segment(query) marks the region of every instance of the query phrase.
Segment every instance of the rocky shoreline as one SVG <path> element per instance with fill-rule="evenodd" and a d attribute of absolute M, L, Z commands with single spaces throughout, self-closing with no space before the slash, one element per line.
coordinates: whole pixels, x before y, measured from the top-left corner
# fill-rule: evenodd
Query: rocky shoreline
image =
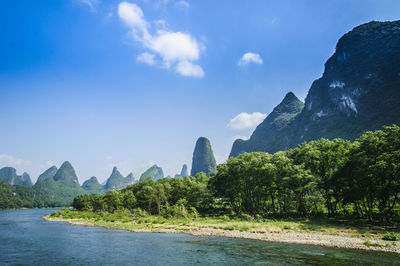
<path fill-rule="evenodd" d="M 276 242 L 296 244 L 301 244 L 350 249 L 370 250 L 396 253 L 400 254 L 400 244 L 392 241 L 388 241 L 363 237 L 355 237 L 340 235 L 332 235 L 315 232 L 306 232 L 308 233 L 294 231 L 274 232 L 254 232 L 234 230 L 228 230 L 209 228 L 195 228 L 187 230 L 178 230 L 173 228 L 145 229 L 134 229 L 119 227 L 114 227 L 110 222 L 110 225 L 101 225 L 101 227 L 125 230 L 138 233 L 180 233 L 189 234 L 195 236 L 217 236 L 235 238 L 251 239 L 256 240 Z M 80 219 L 58 219 L 45 216 L 44 219 L 51 221 L 63 221 L 70 225 L 93 226 L 100 226 L 93 222 Z"/>

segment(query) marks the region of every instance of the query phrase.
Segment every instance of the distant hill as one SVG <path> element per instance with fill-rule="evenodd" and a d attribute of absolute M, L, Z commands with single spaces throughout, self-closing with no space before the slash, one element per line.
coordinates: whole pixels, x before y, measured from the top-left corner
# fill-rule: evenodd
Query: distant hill
<path fill-rule="evenodd" d="M 88 193 L 95 194 L 101 194 L 106 192 L 106 189 L 100 184 L 95 176 L 94 176 L 82 183 L 82 188 L 88 192 Z"/>
<path fill-rule="evenodd" d="M 270 153 L 291 148 L 302 142 L 326 138 L 343 138 L 352 141 L 366 131 L 379 129 L 385 125 L 400 124 L 400 21 L 392 22 L 371 22 L 357 27 L 340 38 L 336 47 L 336 52 L 327 60 L 322 77 L 314 81 L 305 100 L 304 109 L 302 103 L 293 95 L 287 95 L 280 105 L 276 107 L 256 129 L 248 141 L 236 140 L 233 145 L 230 156 L 236 156 L 244 152 L 264 151 Z"/>
<path fill-rule="evenodd" d="M 88 192 L 83 189 L 80 185 L 74 169 L 70 163 L 66 160 L 61 166 L 55 173 L 54 176 L 50 176 L 54 171 L 53 167 L 47 170 L 48 174 L 47 178 L 39 178 L 34 187 L 34 188 L 39 196 L 43 198 L 45 202 L 51 205 L 56 206 L 68 206 L 71 204 L 74 197 L 80 194 L 87 194 Z"/>
<path fill-rule="evenodd" d="M 182 169 L 180 173 L 181 174 L 176 174 L 175 177 L 182 178 L 189 175 L 188 172 L 188 168 L 186 164 L 185 163 L 182 167 Z"/>
<path fill-rule="evenodd" d="M 158 165 L 153 165 L 143 173 L 140 177 L 139 182 L 147 180 L 153 180 L 155 181 L 164 177 L 164 174 L 162 168 L 157 166 Z"/>
<path fill-rule="evenodd" d="M 130 173 L 127 177 L 123 177 L 121 173 L 118 171 L 117 167 L 114 167 L 110 176 L 107 180 L 104 186 L 104 187 L 106 191 L 111 190 L 119 190 L 125 188 L 125 187 L 134 183 L 134 177 L 132 173 Z"/>
<path fill-rule="evenodd" d="M 0 169 L 0 183 L 5 182 L 9 184 L 10 185 L 32 186 L 32 182 L 29 175 L 25 172 L 20 176 L 19 177 L 16 173 L 16 169 L 11 167 L 4 167 Z"/>

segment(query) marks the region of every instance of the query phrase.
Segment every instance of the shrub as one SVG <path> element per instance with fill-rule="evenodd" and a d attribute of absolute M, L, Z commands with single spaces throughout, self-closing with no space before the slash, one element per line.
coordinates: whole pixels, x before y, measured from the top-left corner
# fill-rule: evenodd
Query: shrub
<path fill-rule="evenodd" d="M 400 240 L 400 234 L 395 232 L 389 232 L 385 234 L 382 239 L 385 240 L 393 241 L 397 241 Z"/>

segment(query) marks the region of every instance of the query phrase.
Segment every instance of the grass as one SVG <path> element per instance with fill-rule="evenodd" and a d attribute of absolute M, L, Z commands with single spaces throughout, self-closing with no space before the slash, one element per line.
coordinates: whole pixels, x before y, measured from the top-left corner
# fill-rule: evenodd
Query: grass
<path fill-rule="evenodd" d="M 216 229 L 232 231 L 235 230 L 242 232 L 265 233 L 278 233 L 288 231 L 300 232 L 305 233 L 314 232 L 329 235 L 335 235 L 355 237 L 365 237 L 370 239 L 399 240 L 400 234 L 395 232 L 388 233 L 388 228 L 377 226 L 365 225 L 357 225 L 351 222 L 322 219 L 285 220 L 263 219 L 255 220 L 251 217 L 244 216 L 240 217 L 219 216 L 190 218 L 179 217 L 165 218 L 161 216 L 149 215 L 132 214 L 126 211 L 118 211 L 112 214 L 87 212 L 81 211 L 71 211 L 64 209 L 61 211 L 52 213 L 47 217 L 50 219 L 73 219 L 87 224 L 111 228 L 133 230 L 159 231 L 172 229 L 180 231 L 197 230 L 204 228 Z"/>

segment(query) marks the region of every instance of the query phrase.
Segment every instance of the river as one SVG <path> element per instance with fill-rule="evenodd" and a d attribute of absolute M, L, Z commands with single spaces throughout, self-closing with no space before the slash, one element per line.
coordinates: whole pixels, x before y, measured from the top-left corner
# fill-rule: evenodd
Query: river
<path fill-rule="evenodd" d="M 57 264 L 68 265 L 193 265 L 252 265 L 256 264 L 267 265 L 367 265 L 400 265 L 400 256 L 395 254 L 300 245 L 218 237 L 199 237 L 183 234 L 133 233 L 121 230 L 115 230 L 96 227 L 76 226 L 68 225 L 62 222 L 51 222 L 40 218 L 54 211 L 50 209 L 30 209 L 28 210 L 12 210 L 0 211 L 0 265 L 53 265 Z"/>

